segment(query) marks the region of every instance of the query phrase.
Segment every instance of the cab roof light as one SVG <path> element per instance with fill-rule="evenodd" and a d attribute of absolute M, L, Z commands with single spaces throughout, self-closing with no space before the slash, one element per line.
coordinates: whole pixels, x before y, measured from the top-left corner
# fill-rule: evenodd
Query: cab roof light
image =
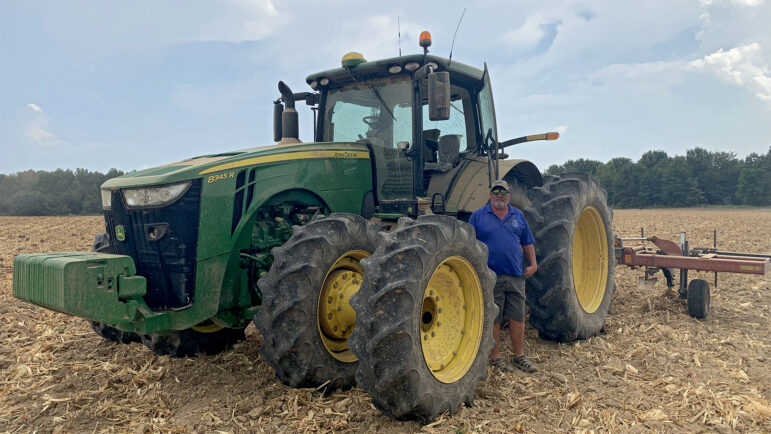
<path fill-rule="evenodd" d="M 406 70 L 411 72 L 417 70 L 420 66 L 421 65 L 417 62 L 410 62 L 406 64 L 405 63 L 404 67 Z"/>

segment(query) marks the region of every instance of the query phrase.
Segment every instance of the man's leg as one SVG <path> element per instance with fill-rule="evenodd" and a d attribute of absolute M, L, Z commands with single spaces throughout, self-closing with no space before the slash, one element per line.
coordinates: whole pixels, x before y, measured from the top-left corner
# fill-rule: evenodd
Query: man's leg
<path fill-rule="evenodd" d="M 500 324 L 496 322 L 493 326 L 493 336 L 495 341 L 495 345 L 491 353 L 490 357 L 493 361 L 501 358 L 500 349 Z"/>
<path fill-rule="evenodd" d="M 525 324 L 522 322 L 513 320 L 509 320 L 508 323 L 509 331 L 509 335 L 511 340 L 512 346 L 512 350 L 516 358 L 523 355 L 524 336 Z"/>

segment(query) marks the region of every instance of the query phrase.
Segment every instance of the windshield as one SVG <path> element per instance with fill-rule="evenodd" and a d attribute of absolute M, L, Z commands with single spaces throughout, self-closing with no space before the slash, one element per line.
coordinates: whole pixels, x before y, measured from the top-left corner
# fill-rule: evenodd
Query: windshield
<path fill-rule="evenodd" d="M 408 76 L 401 76 L 365 81 L 359 81 L 343 87 L 330 90 L 327 95 L 324 110 L 323 141 L 354 142 L 360 140 L 368 140 L 374 145 L 386 148 L 395 148 L 397 143 L 401 141 L 411 142 L 412 138 L 411 82 Z"/>

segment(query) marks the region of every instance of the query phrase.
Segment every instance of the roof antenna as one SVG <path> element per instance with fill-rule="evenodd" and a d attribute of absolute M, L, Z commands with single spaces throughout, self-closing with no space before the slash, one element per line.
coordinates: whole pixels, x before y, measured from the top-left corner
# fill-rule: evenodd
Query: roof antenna
<path fill-rule="evenodd" d="M 400 19 L 397 15 L 397 24 L 398 42 L 399 56 L 401 57 L 402 53 L 401 55 L 400 35 Z"/>
<path fill-rule="evenodd" d="M 449 56 L 448 67 L 450 63 L 451 65 L 452 57 L 452 53 L 454 45 L 455 38 L 457 34 L 460 25 L 465 14 L 466 8 L 464 8 L 461 16 L 457 25 L 456 30 L 454 34 L 451 46 L 451 48 Z"/>

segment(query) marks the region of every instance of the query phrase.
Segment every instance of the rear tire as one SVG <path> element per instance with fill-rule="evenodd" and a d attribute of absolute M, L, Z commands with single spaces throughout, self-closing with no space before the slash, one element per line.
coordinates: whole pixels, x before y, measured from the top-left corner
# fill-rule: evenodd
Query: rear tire
<path fill-rule="evenodd" d="M 710 290 L 708 282 L 702 279 L 695 279 L 690 281 L 687 291 L 687 299 L 688 311 L 691 316 L 697 319 L 702 319 L 708 316 L 710 309 Z"/>
<path fill-rule="evenodd" d="M 525 209 L 525 216 L 534 235 L 538 270 L 527 282 L 527 301 L 530 308 L 530 322 L 539 332 L 542 337 L 563 342 L 589 338 L 601 332 L 610 308 L 614 282 L 615 261 L 613 251 L 612 211 L 607 205 L 607 195 L 595 177 L 588 174 L 576 172 L 544 177 L 544 185 L 530 190 L 531 207 Z"/>
<path fill-rule="evenodd" d="M 272 249 L 274 262 L 270 270 L 257 282 L 263 297 L 262 307 L 255 317 L 255 323 L 265 339 L 259 351 L 263 359 L 275 370 L 277 378 L 291 387 L 317 387 L 327 383 L 326 390 L 353 387 L 358 360 L 348 347 L 348 338 L 354 327 L 356 314 L 349 304 L 350 296 L 358 290 L 363 277 L 359 261 L 372 253 L 377 245 L 379 227 L 358 215 L 337 213 L 311 222 L 304 226 L 294 226 L 292 237 L 283 245 Z"/>
<path fill-rule="evenodd" d="M 359 387 L 368 392 L 375 407 L 392 417 L 430 422 L 441 412 L 455 413 L 461 403 L 472 404 L 476 384 L 487 377 L 486 361 L 494 345 L 491 329 L 498 310 L 492 294 L 496 276 L 487 266 L 487 250 L 484 244 L 478 241 L 471 225 L 447 216 L 420 216 L 417 220 L 402 218 L 396 231 L 382 235 L 383 241 L 372 256 L 362 261 L 365 277 L 360 290 L 350 301 L 357 313 L 356 327 L 349 341 L 351 348 L 360 359 L 356 377 Z"/>

